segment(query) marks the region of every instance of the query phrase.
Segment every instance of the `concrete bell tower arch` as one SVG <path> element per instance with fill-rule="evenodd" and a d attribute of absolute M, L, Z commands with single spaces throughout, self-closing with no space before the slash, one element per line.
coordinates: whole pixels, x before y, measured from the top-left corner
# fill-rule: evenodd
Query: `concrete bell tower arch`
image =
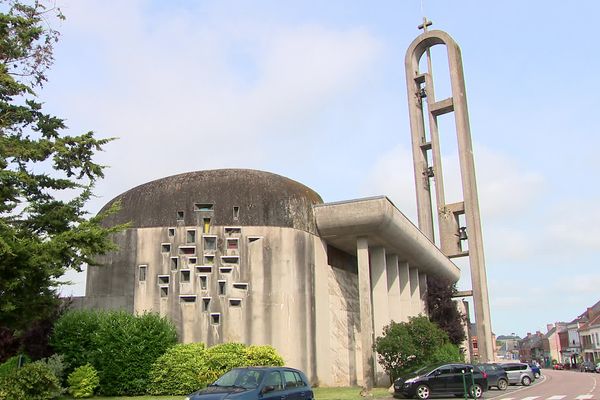
<path fill-rule="evenodd" d="M 477 189 L 465 85 L 460 48 L 450 35 L 440 30 L 427 31 L 431 23 L 424 17 L 423 24 L 418 27 L 424 31 L 408 46 L 405 58 L 405 64 L 416 190 L 419 228 L 433 243 L 438 236 L 442 252 L 449 258 L 469 256 L 479 351 L 481 361 L 492 361 L 494 357 L 486 273 Z M 438 125 L 438 117 L 453 112 L 455 121 L 462 186 L 463 201 L 447 204 L 445 197 Z M 451 87 L 451 97 L 439 100 L 435 98 L 434 82 L 431 63 L 430 48 L 436 45 L 443 45 L 447 48 Z M 419 72 L 419 63 L 425 52 L 427 59 L 427 72 Z M 437 214 L 437 231 L 435 233 L 433 203 Z M 435 184 L 435 194 L 431 193 L 432 180 Z M 464 227 L 460 223 L 462 214 L 465 220 Z M 426 130 L 425 117 L 428 123 Z"/>

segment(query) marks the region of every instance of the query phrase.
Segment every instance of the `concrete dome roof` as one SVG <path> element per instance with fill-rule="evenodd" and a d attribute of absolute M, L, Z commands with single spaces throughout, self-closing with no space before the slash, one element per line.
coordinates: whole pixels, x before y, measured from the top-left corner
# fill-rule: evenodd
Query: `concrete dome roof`
<path fill-rule="evenodd" d="M 121 211 L 104 219 L 107 225 L 130 222 L 132 228 L 177 226 L 182 225 L 188 226 L 201 225 L 203 218 L 210 217 L 212 225 L 227 226 L 273 226 L 288 227 L 316 233 L 312 205 L 324 203 L 320 196 L 313 190 L 295 181 L 279 175 L 263 171 L 244 169 L 220 169 L 185 173 L 156 180 L 138 186 L 116 197 L 104 207 L 103 211 L 117 201 L 121 202 Z"/>

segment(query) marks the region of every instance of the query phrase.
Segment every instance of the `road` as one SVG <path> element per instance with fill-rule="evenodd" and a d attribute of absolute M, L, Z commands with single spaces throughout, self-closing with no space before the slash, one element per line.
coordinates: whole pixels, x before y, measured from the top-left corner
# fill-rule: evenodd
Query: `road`
<path fill-rule="evenodd" d="M 600 374 L 594 373 L 586 373 L 570 371 L 556 371 L 543 369 L 541 378 L 535 381 L 532 385 L 527 387 L 521 386 L 509 386 L 507 390 L 501 391 L 494 388 L 484 393 L 483 400 L 600 400 Z M 442 396 L 431 396 L 435 399 L 448 399 L 457 400 L 455 396 L 450 397 Z"/>

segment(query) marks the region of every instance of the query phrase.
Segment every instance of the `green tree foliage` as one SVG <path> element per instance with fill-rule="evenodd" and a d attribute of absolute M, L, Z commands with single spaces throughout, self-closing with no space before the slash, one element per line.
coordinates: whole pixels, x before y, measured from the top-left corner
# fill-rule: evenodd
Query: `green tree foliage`
<path fill-rule="evenodd" d="M 206 354 L 208 369 L 215 372 L 219 376 L 233 368 L 245 366 L 246 345 L 239 343 L 223 343 L 211 347 L 207 349 Z"/>
<path fill-rule="evenodd" d="M 99 386 L 99 379 L 98 374 L 94 367 L 89 364 L 86 364 L 75 369 L 68 377 L 67 381 L 69 394 L 75 398 L 83 398 L 92 397 L 96 388 Z"/>
<path fill-rule="evenodd" d="M 104 228 L 100 225 L 105 214 L 89 218 L 83 207 L 91 197 L 94 183 L 103 177 L 103 166 L 94 162 L 93 156 L 112 139 L 96 139 L 92 131 L 76 136 L 62 134 L 67 127 L 62 119 L 45 112 L 36 92 L 46 80 L 46 72 L 53 62 L 53 47 L 59 35 L 51 26 L 53 19 L 63 19 L 59 9 L 46 7 L 43 1 L 0 0 L 0 277 L 0 326 L 16 330 L 29 326 L 31 322 L 44 317 L 57 301 L 55 294 L 58 279 L 69 269 L 79 270 L 83 264 L 94 264 L 94 256 L 114 249 L 109 235 L 123 227 Z"/>
<path fill-rule="evenodd" d="M 447 334 L 434 323 L 429 321 L 426 316 L 411 317 L 408 322 L 397 323 L 393 322 L 383 328 L 383 336 L 376 338 L 374 348 L 378 355 L 378 361 L 392 380 L 404 373 L 414 370 L 424 365 L 439 361 L 461 361 L 460 352 L 457 347 L 450 343 Z M 455 359 L 450 359 L 456 354 L 460 355 Z M 450 346 L 455 346 L 455 350 L 450 351 Z"/>
<path fill-rule="evenodd" d="M 149 373 L 155 361 L 177 342 L 176 330 L 172 323 L 156 314 L 133 315 L 123 311 L 94 311 L 89 310 L 70 312 L 61 317 L 55 326 L 51 341 L 57 352 L 62 353 L 73 368 L 89 363 L 97 369 L 100 380 L 100 392 L 106 395 L 131 395 L 144 394 L 149 383 Z"/>
<path fill-rule="evenodd" d="M 39 362 L 33 362 L 25 365 L 12 374 L 6 377 L 0 378 L 0 400 L 21 400 L 25 399 L 40 400 L 56 399 L 61 393 L 61 387 L 58 379 L 50 368 L 46 364 Z"/>
<path fill-rule="evenodd" d="M 272 346 L 265 345 L 261 346 L 257 345 L 249 346 L 245 349 L 245 365 L 250 366 L 284 366 L 284 361 L 283 359 Z"/>
<path fill-rule="evenodd" d="M 4 362 L 0 366 L 0 378 L 8 376 L 14 373 L 19 367 L 20 362 L 21 366 L 32 361 L 25 355 L 16 355 L 9 358 Z"/>
<path fill-rule="evenodd" d="M 50 339 L 50 343 L 56 352 L 63 355 L 65 361 L 69 366 L 66 371 L 68 374 L 76 368 L 89 363 L 93 363 L 93 354 L 95 350 L 94 337 L 98 332 L 100 325 L 100 319 L 103 314 L 99 312 L 87 310 L 73 310 L 62 315 L 55 324 Z"/>
<path fill-rule="evenodd" d="M 466 317 L 458 309 L 453 297 L 457 293 L 456 284 L 448 281 L 437 279 L 427 279 L 427 290 L 426 301 L 428 312 L 430 319 L 446 332 L 451 342 L 457 346 L 461 346 L 466 338 L 465 333 L 465 329 Z"/>

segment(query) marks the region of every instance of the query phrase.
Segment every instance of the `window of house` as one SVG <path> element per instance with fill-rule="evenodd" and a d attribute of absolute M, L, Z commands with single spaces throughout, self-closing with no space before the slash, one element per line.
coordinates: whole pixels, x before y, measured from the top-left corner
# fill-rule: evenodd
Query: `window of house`
<path fill-rule="evenodd" d="M 162 286 L 158 289 L 160 289 L 160 296 L 161 298 L 165 298 L 168 297 L 169 290 L 168 286 Z"/>
<path fill-rule="evenodd" d="M 195 303 L 196 301 L 196 295 L 181 295 L 179 296 L 181 304 L 182 303 Z"/>
<path fill-rule="evenodd" d="M 184 283 L 189 283 L 191 278 L 191 274 L 189 270 L 182 270 L 180 271 L 181 275 L 181 282 Z"/>
<path fill-rule="evenodd" d="M 233 209 L 233 220 L 237 221 L 238 219 L 239 221 L 239 214 L 240 208 L 238 206 L 234 206 Z"/>
<path fill-rule="evenodd" d="M 229 302 L 230 307 L 241 307 L 241 304 L 242 300 L 237 298 L 231 298 L 230 297 Z"/>
<path fill-rule="evenodd" d="M 215 325 L 219 325 L 220 323 L 220 317 L 221 317 L 220 313 L 211 313 L 210 316 L 211 320 L 211 324 Z"/>
<path fill-rule="evenodd" d="M 239 262 L 239 256 L 221 256 L 221 261 L 226 264 L 238 264 Z"/>
<path fill-rule="evenodd" d="M 202 310 L 204 311 L 208 311 L 210 306 L 211 298 L 209 297 L 203 297 L 202 300 Z"/>
<path fill-rule="evenodd" d="M 197 257 L 189 257 L 188 259 L 188 263 L 189 265 L 193 265 L 197 264 Z"/>
<path fill-rule="evenodd" d="M 214 265 L 214 255 L 204 255 L 204 265 Z"/>
<path fill-rule="evenodd" d="M 219 280 L 218 283 L 218 294 L 221 295 L 226 295 L 226 281 L 224 280 Z"/>
<path fill-rule="evenodd" d="M 179 258 L 177 257 L 171 257 L 170 260 L 170 264 L 171 270 L 176 270 L 178 267 L 179 262 Z"/>
<path fill-rule="evenodd" d="M 215 251 L 217 246 L 217 240 L 216 236 L 205 236 L 203 237 L 204 243 L 204 251 Z"/>
<path fill-rule="evenodd" d="M 195 203 L 194 206 L 194 211 L 213 211 L 214 207 L 214 204 L 210 203 Z"/>
<path fill-rule="evenodd" d="M 175 228 L 168 228 L 168 236 L 170 237 L 174 237 L 176 232 Z"/>
<path fill-rule="evenodd" d="M 203 218 L 203 233 L 209 233 L 210 229 L 211 219 L 209 218 Z"/>
<path fill-rule="evenodd" d="M 146 280 L 147 266 L 145 265 L 140 265 L 139 268 L 139 281 L 141 282 L 145 282 Z"/>
<path fill-rule="evenodd" d="M 239 234 L 241 233 L 241 227 L 237 226 L 231 226 L 227 227 L 224 227 L 224 233 L 228 235 Z"/>
<path fill-rule="evenodd" d="M 195 243 L 196 239 L 196 231 L 194 230 L 187 230 L 186 233 L 186 243 Z"/>
<path fill-rule="evenodd" d="M 177 220 L 179 221 L 183 221 L 184 219 L 184 211 L 177 211 Z"/>
<path fill-rule="evenodd" d="M 204 266 L 196 266 L 196 272 L 199 273 L 203 273 L 208 274 L 212 273 L 212 266 L 208 266 L 202 265 Z"/>
<path fill-rule="evenodd" d="M 158 275 L 158 284 L 161 285 L 168 285 L 170 280 L 170 276 L 168 275 Z"/>
<path fill-rule="evenodd" d="M 207 290 L 208 284 L 208 277 L 204 275 L 200 276 L 199 277 L 200 289 L 203 290 Z"/>
<path fill-rule="evenodd" d="M 248 242 L 251 243 L 261 239 L 263 238 L 260 236 L 248 236 Z"/>
<path fill-rule="evenodd" d="M 162 243 L 161 246 L 161 252 L 164 253 L 169 253 L 171 250 L 171 244 L 167 243 Z"/>
<path fill-rule="evenodd" d="M 248 290 L 248 283 L 235 282 L 237 283 L 233 283 L 233 288 L 241 290 Z"/>
<path fill-rule="evenodd" d="M 232 267 L 228 267 L 224 266 L 226 267 L 220 267 L 219 269 L 220 273 L 227 274 L 227 273 L 231 273 L 233 269 Z"/>
<path fill-rule="evenodd" d="M 238 248 L 239 243 L 239 239 L 235 238 L 227 238 L 226 241 L 228 250 L 237 250 Z"/>
<path fill-rule="evenodd" d="M 179 246 L 179 254 L 184 255 L 195 255 L 196 251 L 196 247 L 194 246 Z"/>

